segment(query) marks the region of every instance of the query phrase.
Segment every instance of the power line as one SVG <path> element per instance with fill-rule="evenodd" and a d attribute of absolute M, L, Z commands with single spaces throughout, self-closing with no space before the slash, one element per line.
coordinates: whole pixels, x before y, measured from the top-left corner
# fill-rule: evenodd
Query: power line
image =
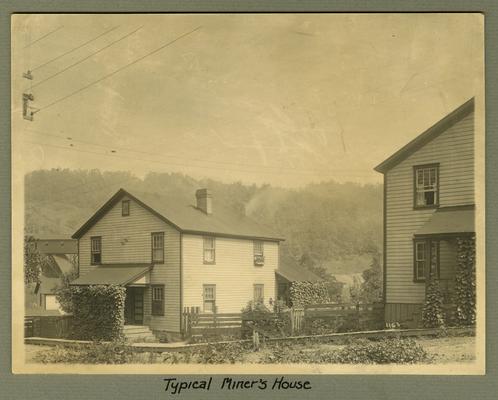
<path fill-rule="evenodd" d="M 285 175 L 287 171 L 288 174 L 301 175 L 316 175 L 321 172 L 303 172 L 299 170 L 295 171 L 285 167 L 280 168 L 280 171 L 260 171 L 236 169 L 224 167 L 208 166 L 200 166 L 189 164 L 181 163 L 165 162 L 156 160 L 139 158 L 106 153 L 103 153 L 71 147 L 50 144 L 46 143 L 34 142 L 26 140 L 25 142 L 28 143 L 42 146 L 46 146 L 66 150 L 70 150 L 102 156 L 140 161 L 165 165 L 170 166 L 177 166 L 190 168 L 209 169 L 227 171 L 233 171 L 247 173 L 262 173 L 280 175 Z M 331 176 L 337 171 L 331 171 L 327 172 L 323 171 L 321 174 Z M 365 172 L 364 174 L 348 175 L 349 176 L 354 176 L 367 175 Z"/>
<path fill-rule="evenodd" d="M 79 93 L 96 84 L 118 73 L 132 65 L 137 63 L 147 57 L 155 53 L 183 38 L 191 34 L 201 28 L 201 25 L 193 30 L 182 35 L 167 43 L 139 58 L 98 79 L 79 89 L 45 106 L 40 108 L 39 111 L 46 109 L 74 95 Z"/>
<path fill-rule="evenodd" d="M 137 29 L 112 42 L 111 43 L 96 51 L 87 56 L 72 64 L 52 75 L 40 81 L 32 86 L 32 89 L 51 79 L 55 77 L 77 65 L 85 61 L 95 55 L 105 50 L 115 44 L 119 42 L 132 35 L 142 28 L 144 26 L 142 26 Z"/>
<path fill-rule="evenodd" d="M 119 28 L 119 25 L 108 30 L 89 40 L 70 50 L 63 53 L 58 56 L 39 65 L 31 69 L 32 72 L 49 64 L 65 56 L 66 55 L 71 53 L 98 39 L 103 36 L 118 28 Z"/>
<path fill-rule="evenodd" d="M 74 142 L 102 148 L 112 151 L 119 150 L 147 155 L 172 158 L 184 160 L 186 159 L 175 154 L 161 153 L 156 153 L 115 146 L 108 146 L 98 143 L 80 140 L 67 136 L 63 136 L 29 129 L 25 129 L 26 132 L 67 140 L 71 142 Z M 189 160 L 204 163 L 208 163 L 231 166 L 239 166 L 252 168 L 269 169 L 277 169 L 281 171 L 282 167 L 242 163 L 235 163 L 213 160 L 194 158 Z M 344 172 L 355 171 L 350 169 L 344 170 L 336 170 L 332 171 L 328 170 L 309 169 L 305 169 L 286 167 L 287 170 L 292 171 L 316 173 L 327 173 L 334 172 L 339 173 Z M 357 173 L 360 170 L 356 170 Z"/>
<path fill-rule="evenodd" d="M 61 26 L 52 31 L 33 41 L 23 47 L 26 48 L 36 43 L 49 36 L 63 28 L 65 26 Z"/>

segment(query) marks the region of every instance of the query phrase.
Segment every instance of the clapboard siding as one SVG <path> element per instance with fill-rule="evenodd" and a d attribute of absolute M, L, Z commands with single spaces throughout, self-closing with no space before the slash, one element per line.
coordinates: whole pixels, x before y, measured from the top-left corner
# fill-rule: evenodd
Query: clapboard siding
<path fill-rule="evenodd" d="M 79 241 L 80 276 L 97 267 L 90 265 L 90 237 L 95 236 L 102 236 L 102 264 L 123 263 L 151 263 L 151 232 L 165 232 L 165 264 L 155 264 L 151 272 L 150 284 L 165 284 L 165 316 L 150 316 L 150 290 L 146 290 L 144 301 L 144 314 L 145 322 L 154 330 L 180 331 L 180 235 L 178 231 L 129 198 L 130 202 L 130 215 L 123 217 L 121 213 L 121 201 L 112 208 L 85 233 Z"/>
<path fill-rule="evenodd" d="M 183 296 L 184 306 L 191 307 L 203 307 L 203 284 L 216 284 L 216 303 L 219 313 L 238 313 L 253 297 L 253 284 L 264 284 L 264 297 L 266 304 L 270 299 L 275 299 L 275 271 L 278 267 L 278 243 L 266 241 L 264 245 L 264 252 L 265 262 L 263 267 L 254 266 L 253 251 L 253 240 L 216 237 L 216 264 L 203 264 L 203 236 L 184 234 L 183 239 L 183 283 L 184 287 Z"/>
<path fill-rule="evenodd" d="M 444 132 L 422 147 L 385 173 L 386 185 L 386 219 L 385 223 L 386 237 L 386 302 L 411 304 L 424 302 L 425 283 L 413 283 L 413 234 L 430 220 L 435 209 L 413 210 L 414 190 L 414 166 L 439 162 L 439 207 L 474 204 L 474 113 L 471 113 L 450 127 Z M 455 243 L 442 241 L 440 245 L 440 270 L 442 279 L 448 279 L 454 271 L 455 261 Z"/>

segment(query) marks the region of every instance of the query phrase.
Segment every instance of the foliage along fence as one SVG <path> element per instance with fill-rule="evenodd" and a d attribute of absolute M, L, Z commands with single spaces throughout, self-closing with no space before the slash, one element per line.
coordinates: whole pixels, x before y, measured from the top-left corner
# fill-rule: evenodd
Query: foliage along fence
<path fill-rule="evenodd" d="M 71 337 L 72 325 L 72 315 L 62 315 L 60 316 L 27 316 L 24 320 L 24 337 L 31 337 L 58 338 L 66 339 Z"/>
<path fill-rule="evenodd" d="M 331 304 L 310 304 L 300 308 L 291 309 L 288 316 L 291 320 L 291 334 L 295 335 L 303 332 L 320 334 L 333 331 L 338 332 L 382 329 L 384 326 L 384 307 L 382 303 L 362 304 L 335 303 Z"/>

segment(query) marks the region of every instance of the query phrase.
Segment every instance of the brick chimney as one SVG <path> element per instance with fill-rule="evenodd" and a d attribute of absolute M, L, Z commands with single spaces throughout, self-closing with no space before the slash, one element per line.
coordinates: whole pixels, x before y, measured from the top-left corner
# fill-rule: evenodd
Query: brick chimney
<path fill-rule="evenodd" d="M 204 189 L 200 189 L 196 191 L 196 197 L 197 205 L 196 203 L 197 208 L 204 212 L 204 213 L 208 215 L 212 214 L 212 196 L 211 191 L 205 188 Z"/>

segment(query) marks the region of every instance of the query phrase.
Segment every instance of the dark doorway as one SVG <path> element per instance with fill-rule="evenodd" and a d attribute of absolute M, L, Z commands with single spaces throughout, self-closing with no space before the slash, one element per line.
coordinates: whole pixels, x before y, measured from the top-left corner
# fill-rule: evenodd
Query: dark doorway
<path fill-rule="evenodd" d="M 125 310 L 125 325 L 142 325 L 143 323 L 144 294 L 144 288 L 138 287 L 126 287 Z"/>

